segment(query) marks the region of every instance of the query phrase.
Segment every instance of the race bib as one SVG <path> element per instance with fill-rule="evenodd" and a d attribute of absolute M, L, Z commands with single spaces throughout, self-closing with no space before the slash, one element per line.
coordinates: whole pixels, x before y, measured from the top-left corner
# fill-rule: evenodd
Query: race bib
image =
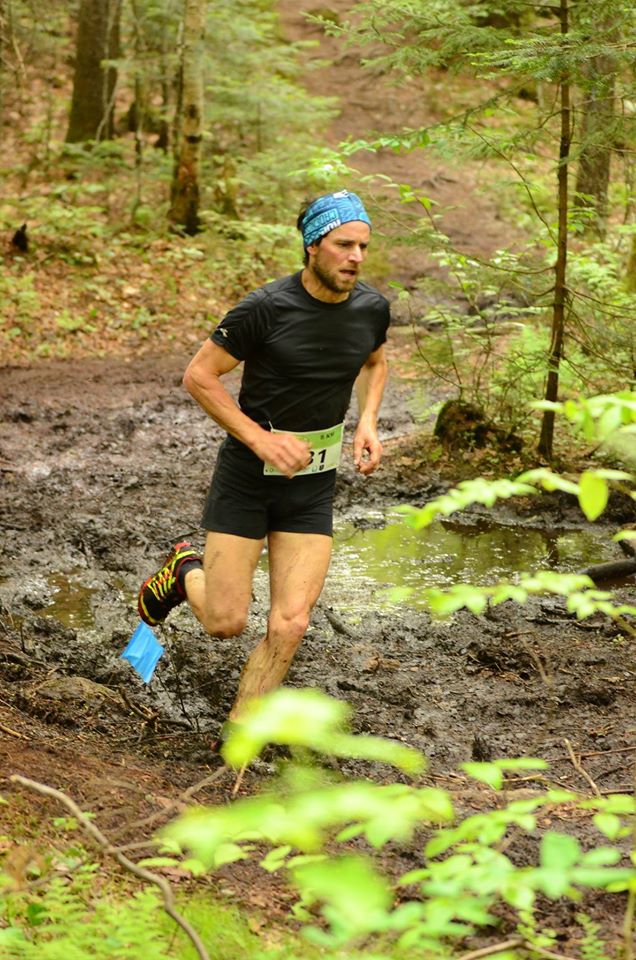
<path fill-rule="evenodd" d="M 311 460 L 308 466 L 294 475 L 298 476 L 325 472 L 337 468 L 340 460 L 344 433 L 344 422 L 330 428 L 302 433 L 272 429 L 272 433 L 291 433 L 299 439 L 309 444 L 311 449 Z M 269 463 L 265 463 L 263 473 L 267 476 L 282 476 L 283 474 Z"/>

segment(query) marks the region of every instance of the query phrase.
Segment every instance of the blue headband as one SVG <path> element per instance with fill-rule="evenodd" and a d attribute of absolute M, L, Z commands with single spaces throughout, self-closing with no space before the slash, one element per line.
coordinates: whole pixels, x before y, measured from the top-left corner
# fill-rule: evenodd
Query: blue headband
<path fill-rule="evenodd" d="M 305 213 L 301 224 L 301 228 L 305 249 L 334 229 L 343 224 L 354 221 L 361 221 L 371 226 L 371 221 L 359 197 L 356 194 L 344 190 L 317 198 L 312 202 Z"/>

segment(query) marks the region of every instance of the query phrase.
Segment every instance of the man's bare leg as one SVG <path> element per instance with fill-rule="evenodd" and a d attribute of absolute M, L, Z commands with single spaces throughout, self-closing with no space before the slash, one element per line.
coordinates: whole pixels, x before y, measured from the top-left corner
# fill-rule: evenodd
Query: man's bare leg
<path fill-rule="evenodd" d="M 237 719 L 247 701 L 268 692 L 278 686 L 286 675 L 295 653 L 307 629 L 312 609 L 321 593 L 331 559 L 332 539 L 327 535 L 290 533 L 276 531 L 269 534 L 270 610 L 267 633 L 250 656 L 243 671 L 236 700 L 230 714 L 231 721 Z"/>
<path fill-rule="evenodd" d="M 185 589 L 188 601 L 197 618 L 208 633 L 219 638 L 224 638 L 239 635 L 244 628 L 252 595 L 252 583 L 255 569 L 261 553 L 264 541 L 208 531 L 202 567 L 189 570 L 185 577 Z"/>

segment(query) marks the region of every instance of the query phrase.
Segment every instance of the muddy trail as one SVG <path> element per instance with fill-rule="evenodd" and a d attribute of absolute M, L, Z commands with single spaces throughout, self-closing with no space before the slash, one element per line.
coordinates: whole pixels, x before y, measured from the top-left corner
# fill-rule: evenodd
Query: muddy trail
<path fill-rule="evenodd" d="M 210 750 L 231 705 L 244 661 L 264 630 L 267 613 L 266 569 L 257 575 L 249 627 L 239 639 L 211 641 L 183 607 L 156 634 L 166 649 L 148 686 L 120 656 L 138 622 L 135 592 L 175 540 L 186 536 L 202 547 L 199 516 L 221 432 L 182 390 L 181 376 L 191 354 L 176 347 L 170 354 L 0 368 L 0 796 L 17 800 L 0 808 L 0 833 L 15 837 L 55 834 L 50 819 L 63 813 L 53 801 L 21 791 L 9 778 L 18 773 L 68 792 L 115 842 L 140 841 L 190 799 L 224 803 L 230 799 L 236 778 Z M 431 761 L 422 781 L 450 789 L 460 810 L 471 812 L 497 801 L 457 771 L 462 761 L 531 755 L 550 761 L 549 782 L 580 791 L 632 791 L 636 739 L 634 642 L 601 615 L 579 624 L 556 598 L 535 599 L 524 608 L 505 603 L 482 618 L 463 613 L 441 624 L 413 607 L 384 608 L 371 594 L 357 613 L 339 604 L 345 575 L 333 572 L 287 680 L 295 687 L 317 687 L 353 705 L 353 729 L 403 741 L 421 749 Z M 380 473 L 364 481 L 345 463 L 337 478 L 336 517 L 361 530 L 395 502 L 422 504 L 457 480 L 456 464 L 432 465 L 417 440 L 408 381 L 393 373 L 379 424 L 387 455 Z M 444 227 L 461 248 L 487 255 L 510 232 L 477 190 L 476 174 L 452 171 L 420 155 L 381 155 L 358 157 L 361 171 L 384 170 L 427 190 L 445 212 Z M 411 95 L 360 74 L 359 59 L 347 51 L 330 67 L 307 75 L 319 93 L 347 94 L 333 136 L 360 135 L 391 115 L 397 125 L 414 120 Z M 493 515 L 517 533 L 521 545 L 530 530 L 579 530 L 586 526 L 576 505 L 564 496 L 553 495 L 499 506 Z M 222 869 L 214 880 L 215 890 L 275 916 L 288 910 L 290 897 L 277 879 L 246 862 Z M 585 845 L 600 842 L 589 815 L 555 810 L 546 826 L 575 833 Z M 408 286 L 432 268 L 426 253 L 392 251 L 390 269 Z M 622 899 L 597 896 L 587 910 L 618 938 L 623 907 Z M 635 506 L 618 500 L 594 528 L 608 544 L 618 526 L 636 522 Z M 394 874 L 421 863 L 419 840 L 412 848 L 385 852 L 386 869 Z M 270 777 L 277 759 L 269 755 L 245 774 L 240 794 L 257 791 Z M 290 36 L 317 39 L 290 1 L 279 5 Z M 574 909 L 557 903 L 545 916 L 568 945 Z M 344 776 L 363 775 L 382 782 L 394 778 L 389 768 L 351 763 L 340 765 Z M 516 838 L 513 849 L 519 863 L 536 859 L 537 838 Z M 408 330 L 394 328 L 389 343 L 390 359 L 409 353 Z M 633 577 L 616 585 L 618 598 L 634 604 L 636 581 Z M 522 778 L 511 781 L 507 795 L 525 796 L 536 784 Z M 438 382 L 426 387 L 429 404 L 445 397 Z M 461 517 L 467 527 L 485 517 L 477 511 Z M 309 51 L 312 58 L 334 53 L 328 48 Z M 470 462 L 461 465 L 462 476 L 472 475 Z M 340 0 L 334 7 L 343 13 L 350 3 Z"/>
<path fill-rule="evenodd" d="M 199 514 L 221 433 L 184 392 L 180 382 L 187 356 L 173 355 L 133 360 L 40 363 L 30 368 L 4 368 L 0 374 L 0 522 L 2 529 L 2 574 L 0 585 L 0 794 L 9 795 L 17 789 L 8 778 L 16 772 L 61 788 L 96 815 L 103 830 L 137 837 L 134 824 L 149 817 L 154 825 L 187 788 L 213 775 L 221 761 L 208 749 L 231 705 L 242 664 L 266 624 L 266 577 L 257 578 L 250 626 L 238 640 L 211 641 L 181 607 L 157 634 L 167 650 L 147 686 L 119 656 L 138 622 L 134 599 L 139 583 L 157 564 L 174 539 L 188 534 L 200 545 Z M 433 623 L 426 613 L 406 607 L 384 611 L 370 600 L 357 619 L 323 598 L 288 678 L 292 686 L 320 688 L 354 705 L 354 729 L 404 741 L 423 750 L 431 761 L 423 780 L 447 786 L 467 810 L 485 800 L 456 770 L 460 761 L 522 755 L 539 756 L 551 761 L 550 781 L 589 793 L 589 781 L 573 766 L 568 741 L 600 791 L 634 789 L 630 771 L 636 745 L 634 644 L 603 618 L 577 623 L 556 599 L 535 600 L 524 609 L 507 603 L 483 618 L 461 613 L 450 622 Z M 380 427 L 387 449 L 386 463 L 376 477 L 362 480 L 345 464 L 338 481 L 337 516 L 362 525 L 370 508 L 401 502 L 422 503 L 448 483 L 412 453 L 413 426 L 405 385 L 395 377 L 387 392 Z M 528 523 L 550 528 L 581 524 L 579 512 L 563 498 L 504 507 L 522 539 Z M 263 877 L 253 886 L 248 865 L 225 868 L 220 881 L 247 903 L 264 896 Z M 228 799 L 233 783 L 231 775 L 197 793 L 198 800 Z M 271 764 L 263 761 L 247 774 L 242 791 L 254 791 L 271 774 Z M 389 779 L 389 769 L 343 763 L 343 773 Z M 572 823 L 563 826 L 598 842 L 588 816 Z M 617 504 L 606 536 L 619 523 L 634 520 Z M 61 812 L 42 798 L 34 802 L 38 817 Z M 618 595 L 634 601 L 634 579 L 619 586 Z M 271 904 L 286 902 L 272 879 Z M 325 595 L 337 598 L 340 584 L 329 582 Z M 386 857 L 414 859 L 412 850 Z"/>

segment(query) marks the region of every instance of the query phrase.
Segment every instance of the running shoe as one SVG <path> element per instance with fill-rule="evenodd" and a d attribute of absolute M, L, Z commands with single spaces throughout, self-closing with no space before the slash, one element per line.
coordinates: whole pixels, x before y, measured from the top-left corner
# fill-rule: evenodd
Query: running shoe
<path fill-rule="evenodd" d="M 188 560 L 200 560 L 199 555 L 188 541 L 181 541 L 174 546 L 160 569 L 143 583 L 140 589 L 138 597 L 138 609 L 141 619 L 149 625 L 154 626 L 164 621 L 171 610 L 186 599 L 185 593 L 178 580 L 179 571 L 183 563 Z"/>

